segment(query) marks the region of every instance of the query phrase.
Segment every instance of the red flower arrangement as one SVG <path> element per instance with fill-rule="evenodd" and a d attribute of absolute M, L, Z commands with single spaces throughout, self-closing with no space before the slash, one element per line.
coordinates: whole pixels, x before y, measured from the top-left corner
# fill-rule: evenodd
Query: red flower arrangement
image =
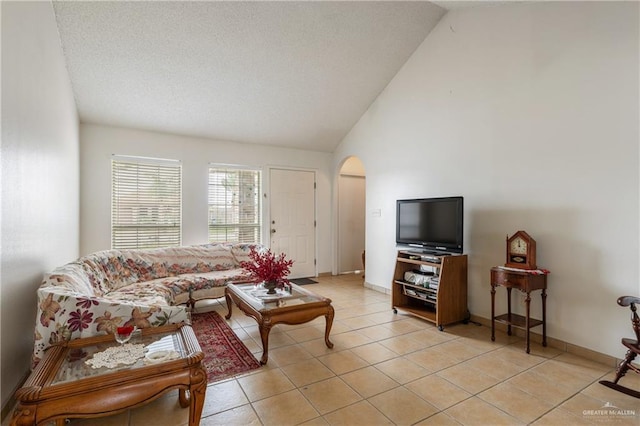
<path fill-rule="evenodd" d="M 284 252 L 277 256 L 269 249 L 265 251 L 259 252 L 252 246 L 248 257 L 254 262 L 244 261 L 240 263 L 241 267 L 251 274 L 252 277 L 258 280 L 266 282 L 274 282 L 278 288 L 282 288 L 284 285 L 289 283 L 289 280 L 285 278 L 290 274 L 290 268 L 293 264 L 293 260 L 287 260 Z"/>

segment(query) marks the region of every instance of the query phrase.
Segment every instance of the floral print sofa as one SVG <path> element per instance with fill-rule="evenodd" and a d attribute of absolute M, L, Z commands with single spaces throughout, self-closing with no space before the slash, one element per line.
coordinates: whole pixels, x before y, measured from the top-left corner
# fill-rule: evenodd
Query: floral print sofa
<path fill-rule="evenodd" d="M 33 357 L 33 366 L 39 362 L 45 349 L 60 341 L 102 334 L 110 334 L 122 325 L 132 325 L 142 328 L 158 326 L 174 323 L 189 322 L 188 306 L 196 300 L 223 297 L 225 284 L 231 280 L 248 280 L 248 273 L 240 267 L 240 262 L 250 260 L 248 256 L 251 247 L 263 248 L 257 245 L 221 243 L 154 249 L 122 250 L 108 250 L 91 254 L 56 269 L 46 277 L 37 292 L 38 306 L 35 331 L 35 343 Z"/>

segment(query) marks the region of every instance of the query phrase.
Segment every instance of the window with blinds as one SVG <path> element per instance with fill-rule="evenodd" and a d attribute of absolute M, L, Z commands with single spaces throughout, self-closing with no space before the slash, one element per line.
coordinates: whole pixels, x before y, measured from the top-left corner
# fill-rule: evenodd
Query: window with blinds
<path fill-rule="evenodd" d="M 181 245 L 181 165 L 178 161 L 149 159 L 133 157 L 113 157 L 112 162 L 112 249 L 169 247 Z"/>
<path fill-rule="evenodd" d="M 261 218 L 261 174 L 260 170 L 226 167 L 212 165 L 209 169 L 208 192 L 208 242 L 242 242 L 246 243 L 261 242 L 262 229 Z"/>

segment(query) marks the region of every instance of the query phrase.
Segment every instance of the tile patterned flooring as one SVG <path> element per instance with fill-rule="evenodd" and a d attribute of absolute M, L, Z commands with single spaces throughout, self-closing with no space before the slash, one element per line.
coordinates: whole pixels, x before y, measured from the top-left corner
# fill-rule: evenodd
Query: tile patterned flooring
<path fill-rule="evenodd" d="M 597 384 L 601 378 L 613 379 L 613 368 L 551 348 L 533 344 L 530 356 L 525 353 L 523 339 L 498 332 L 495 342 L 490 341 L 490 328 L 471 324 L 451 325 L 441 332 L 430 323 L 402 313 L 392 314 L 389 296 L 363 287 L 360 275 L 344 275 L 336 277 L 320 277 L 309 289 L 332 299 L 336 314 L 331 334 L 335 347 L 329 350 L 324 343 L 324 317 L 296 326 L 278 325 L 271 330 L 269 361 L 267 366 L 238 377 L 209 385 L 201 425 L 525 425 L 640 424 L 640 401 Z M 70 421 L 72 425 L 140 425 L 171 426 L 187 424 L 189 410 L 178 407 L 177 392 L 172 392 L 145 406 L 107 418 Z M 262 350 L 256 322 L 235 309 L 229 324 L 258 359 Z M 226 315 L 226 305 L 220 300 L 198 303 L 198 311 L 215 310 Z M 631 372 L 623 381 L 628 386 L 640 389 L 640 378 Z M 625 353 L 620 345 L 620 357 Z M 612 405 L 618 409 L 606 409 Z"/>

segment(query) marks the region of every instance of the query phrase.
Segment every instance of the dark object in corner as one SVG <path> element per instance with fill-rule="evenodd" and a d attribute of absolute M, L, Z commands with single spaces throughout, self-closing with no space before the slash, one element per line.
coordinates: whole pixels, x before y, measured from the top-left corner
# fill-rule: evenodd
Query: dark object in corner
<path fill-rule="evenodd" d="M 631 296 L 624 296 L 617 299 L 617 303 L 623 307 L 629 306 L 632 313 L 631 317 L 632 327 L 637 339 L 622 338 L 621 342 L 628 350 L 624 359 L 619 365 L 616 370 L 616 376 L 614 382 L 602 380 L 598 383 L 636 398 L 640 398 L 640 391 L 628 388 L 617 383 L 626 373 L 630 369 L 636 373 L 640 373 L 640 368 L 632 364 L 632 362 L 640 352 L 640 319 L 637 312 L 636 304 L 640 304 L 640 298 Z"/>
<path fill-rule="evenodd" d="M 309 278 L 298 278 L 296 279 L 291 279 L 289 280 L 290 282 L 298 285 L 301 285 L 314 284 L 318 282 Z"/>

